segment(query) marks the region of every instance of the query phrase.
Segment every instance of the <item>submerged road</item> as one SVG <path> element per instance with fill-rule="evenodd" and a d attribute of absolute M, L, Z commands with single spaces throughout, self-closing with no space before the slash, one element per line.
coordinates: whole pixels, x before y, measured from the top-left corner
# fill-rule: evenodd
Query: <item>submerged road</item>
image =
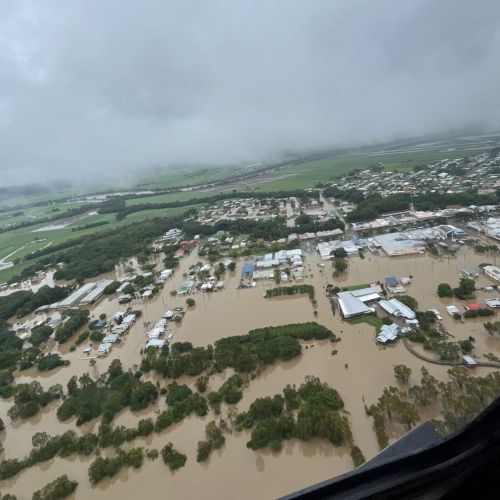
<path fill-rule="evenodd" d="M 422 360 L 433 364 L 453 366 L 460 365 L 464 365 L 470 367 L 489 367 L 500 368 L 500 363 L 488 362 L 478 362 L 473 366 L 469 365 L 463 361 L 450 361 L 438 360 L 427 357 L 415 350 L 410 344 L 407 338 L 403 336 L 402 339 L 403 343 L 409 352 L 415 356 Z"/>

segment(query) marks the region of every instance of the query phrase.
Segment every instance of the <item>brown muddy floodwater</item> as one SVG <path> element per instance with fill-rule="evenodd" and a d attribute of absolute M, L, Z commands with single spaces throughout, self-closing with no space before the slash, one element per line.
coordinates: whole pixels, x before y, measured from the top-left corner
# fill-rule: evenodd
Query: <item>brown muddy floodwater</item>
<path fill-rule="evenodd" d="M 366 255 L 366 259 L 350 258 L 348 272 L 339 279 L 332 279 L 330 262 L 320 269 L 317 254 L 308 254 L 304 282 L 315 285 L 319 316 L 314 317 L 312 304 L 307 297 L 263 299 L 266 288 L 274 286 L 270 281 L 259 282 L 255 288 L 237 290 L 242 261 L 234 273 L 226 273 L 224 290 L 211 294 L 193 293 L 197 305 L 187 312 L 181 326 L 172 326 L 175 341 L 190 341 L 196 345 L 205 345 L 225 336 L 245 333 L 252 328 L 315 320 L 333 330 L 343 340 L 334 345 L 327 341 L 304 343 L 302 356 L 267 368 L 248 386 L 238 407 L 241 412 L 257 397 L 277 394 L 288 384 L 301 384 L 306 375 L 316 375 L 339 391 L 343 398 L 355 441 L 368 459 L 379 452 L 371 421 L 365 414 L 364 405 L 374 403 L 385 386 L 394 385 L 393 364 L 404 363 L 411 367 L 417 383 L 422 361 L 412 356 L 401 343 L 386 347 L 375 345 L 375 329 L 367 324 L 350 325 L 333 315 L 324 291 L 328 282 L 342 286 L 375 282 L 389 276 L 414 276 L 407 293 L 418 300 L 420 309 L 438 308 L 446 328 L 458 340 L 474 336 L 476 340 L 475 356 L 479 359 L 489 351 L 500 356 L 500 341 L 489 339 L 480 320 L 455 321 L 447 315 L 444 306 L 452 302 L 460 306 L 459 301 L 441 300 L 435 295 L 439 282 L 457 283 L 461 267 L 474 267 L 494 259 L 462 247 L 455 258 L 435 258 L 427 256 L 390 257 Z M 196 463 L 196 445 L 204 436 L 204 427 L 214 417 L 210 414 L 203 418 L 191 417 L 160 434 L 134 441 L 133 445 L 159 449 L 170 441 L 189 457 L 186 466 L 172 474 L 161 460 L 145 462 L 140 470 L 125 469 L 113 479 L 91 488 L 86 471 L 92 459 L 57 459 L 27 470 L 10 480 L 0 483 L 0 491 L 14 493 L 21 499 L 29 499 L 34 491 L 62 473 L 80 482 L 75 494 L 76 499 L 108 498 L 117 499 L 136 497 L 193 499 L 200 496 L 211 499 L 273 498 L 350 470 L 353 466 L 348 449 L 334 447 L 322 441 L 285 443 L 281 453 L 255 452 L 246 448 L 247 432 L 229 434 L 222 449 L 213 453 L 207 464 Z M 72 352 L 64 345 L 64 356 L 71 361 L 71 366 L 43 375 L 34 371 L 21 373 L 16 381 L 23 382 L 36 378 L 45 388 L 57 382 L 65 385 L 71 376 L 89 372 L 96 375 L 105 371 L 113 359 L 119 358 L 125 368 L 139 365 L 148 322 L 156 322 L 167 308 L 185 305 L 185 297 L 171 297 L 169 292 L 182 283 L 182 273 L 199 259 L 195 253 L 181 261 L 181 269 L 168 281 L 160 295 L 150 302 L 135 301 L 131 308 L 143 310 L 143 315 L 107 358 L 98 359 L 94 369 L 82 355 L 83 345 Z M 42 430 L 55 435 L 71 428 L 83 432 L 97 428 L 97 422 L 92 422 L 79 429 L 73 423 L 58 423 L 55 413 L 56 402 L 31 420 L 12 424 L 6 413 L 12 402 L 0 401 L 0 415 L 6 423 L 4 457 L 21 457 L 30 451 L 32 434 Z M 116 424 L 132 426 L 141 418 L 152 417 L 166 406 L 161 397 L 155 405 L 138 413 L 123 411 L 116 419 Z M 91 311 L 95 317 L 104 312 L 109 316 L 121 308 L 115 299 L 105 299 Z M 447 367 L 427 364 L 428 370 L 439 379 L 445 379 Z M 231 373 L 211 377 L 209 390 L 218 387 Z M 395 439 L 404 433 L 404 428 L 391 428 L 391 437 Z M 479 286 L 493 284 L 482 274 L 477 281 Z M 479 301 L 496 295 L 477 292 Z M 489 371 L 485 368 L 476 368 L 475 374 L 483 376 Z M 181 382 L 193 384 L 194 380 L 184 377 Z M 333 348 L 339 351 L 335 356 L 330 355 Z M 436 416 L 430 412 L 425 418 Z"/>

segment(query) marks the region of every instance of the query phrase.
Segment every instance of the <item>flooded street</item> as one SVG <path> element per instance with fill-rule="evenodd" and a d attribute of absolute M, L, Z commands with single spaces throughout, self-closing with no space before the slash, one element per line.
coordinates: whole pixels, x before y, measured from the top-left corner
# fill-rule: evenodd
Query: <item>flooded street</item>
<path fill-rule="evenodd" d="M 489 339 L 480 320 L 454 321 L 443 307 L 451 302 L 462 308 L 460 301 L 438 299 L 436 292 L 437 285 L 443 281 L 458 286 L 460 269 L 494 261 L 493 257 L 476 254 L 468 248 L 462 248 L 455 258 L 436 258 L 428 256 L 389 257 L 366 254 L 366 258 L 350 257 L 348 272 L 339 278 L 332 278 L 332 267 L 328 261 L 322 269 L 316 253 L 306 254 L 304 282 L 315 286 L 318 314 L 315 318 L 312 303 L 306 296 L 268 299 L 263 298 L 265 290 L 276 285 L 270 280 L 258 282 L 256 288 L 236 289 L 244 261 L 239 261 L 235 272 L 225 272 L 225 289 L 211 294 L 196 292 L 188 296 L 195 299 L 197 306 L 188 310 L 181 324 L 168 326 L 174 334 L 173 341 L 189 341 L 196 345 L 207 345 L 222 337 L 246 333 L 254 328 L 300 322 L 315 321 L 328 327 L 343 340 L 335 345 L 327 341 L 303 342 L 302 356 L 266 368 L 249 384 L 237 409 L 244 411 L 255 398 L 279 393 L 288 384 L 301 384 L 307 375 L 314 375 L 338 390 L 344 401 L 354 440 L 368 460 L 379 451 L 371 420 L 365 414 L 364 406 L 375 402 L 385 386 L 394 385 L 393 365 L 403 363 L 413 368 L 412 380 L 418 383 L 423 362 L 409 353 L 401 342 L 384 348 L 376 344 L 374 327 L 366 324 L 351 325 L 332 315 L 330 304 L 324 292 L 328 283 L 340 286 L 366 284 L 392 277 L 414 276 L 406 294 L 416 297 L 420 309 L 437 308 L 443 317 L 443 324 L 456 340 L 467 339 L 471 334 L 476 340 L 476 359 L 489 352 L 500 356 L 500 340 Z M 34 491 L 59 475 L 66 473 L 80 483 L 74 497 L 78 499 L 106 498 L 117 499 L 139 496 L 156 497 L 226 499 L 273 498 L 353 469 L 348 448 L 336 448 L 324 441 L 285 442 L 281 453 L 255 452 L 247 448 L 248 432 L 226 435 L 226 444 L 204 464 L 196 463 L 196 443 L 204 437 L 204 426 L 215 417 L 211 412 L 205 418 L 191 417 L 161 433 L 135 440 L 132 445 L 160 449 L 169 441 L 189 458 L 185 467 L 172 474 L 159 458 L 154 462 L 145 461 L 139 470 L 125 469 L 112 480 L 91 488 L 86 473 L 92 459 L 56 459 L 25 471 L 10 480 L 0 483 L 0 491 L 16 494 L 19 499 L 29 499 Z M 95 376 L 104 372 L 113 359 L 119 358 L 125 369 L 139 365 L 148 325 L 157 321 L 169 307 L 186 307 L 185 297 L 169 295 L 183 280 L 183 275 L 198 259 L 196 252 L 181 261 L 181 266 L 156 298 L 148 302 L 134 301 L 131 309 L 142 309 L 143 313 L 119 345 L 115 345 L 107 358 L 99 358 L 93 369 L 82 353 L 84 344 L 71 353 L 69 341 L 61 350 L 72 364 L 44 375 L 34 370 L 18 374 L 17 383 L 37 379 L 45 388 L 59 382 L 65 387 L 70 377 L 88 372 Z M 0 415 L 5 423 L 4 458 L 23 457 L 31 448 L 31 437 L 35 432 L 44 431 L 54 435 L 73 428 L 78 432 L 96 429 L 97 424 L 94 420 L 79 430 L 71 419 L 70 423 L 58 423 L 55 413 L 57 402 L 50 405 L 33 419 L 12 424 L 6 413 L 12 402 L 0 400 Z M 138 413 L 123 411 L 114 423 L 130 426 L 166 407 L 163 396 L 156 404 Z M 105 312 L 109 318 L 118 310 L 124 310 L 115 299 L 104 298 L 92 311 L 94 318 Z M 441 380 L 446 378 L 447 367 L 425 364 L 430 373 Z M 209 390 L 217 388 L 232 372 L 210 378 Z M 492 285 L 491 281 L 481 273 L 476 286 Z M 477 292 L 478 301 L 495 297 L 495 293 Z M 490 369 L 477 367 L 474 373 L 482 377 Z M 391 437 L 396 439 L 404 429 L 396 429 Z M 194 379 L 183 377 L 182 382 L 193 385 Z M 339 350 L 337 355 L 331 355 L 333 349 Z"/>

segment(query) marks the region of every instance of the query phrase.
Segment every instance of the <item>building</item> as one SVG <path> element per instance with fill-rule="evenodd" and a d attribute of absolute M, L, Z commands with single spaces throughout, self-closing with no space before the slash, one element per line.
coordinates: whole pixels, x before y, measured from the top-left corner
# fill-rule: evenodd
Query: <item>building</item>
<path fill-rule="evenodd" d="M 465 309 L 468 311 L 478 311 L 482 307 L 480 303 L 476 302 L 472 302 L 465 305 Z"/>
<path fill-rule="evenodd" d="M 381 300 L 379 303 L 382 309 L 391 315 L 398 317 L 403 317 L 409 320 L 415 320 L 416 316 L 415 312 L 407 306 L 398 300 L 393 298 L 389 300 Z"/>
<path fill-rule="evenodd" d="M 93 288 L 85 297 L 81 299 L 80 304 L 83 305 L 90 305 L 97 301 L 103 294 L 104 291 L 107 286 L 112 283 L 112 280 L 102 280 L 93 284 L 95 285 Z"/>
<path fill-rule="evenodd" d="M 459 238 L 463 237 L 465 233 L 464 232 L 463 230 L 451 225 L 441 225 L 434 228 L 435 232 L 441 237 L 446 239 L 456 237 L 454 238 Z"/>
<path fill-rule="evenodd" d="M 398 338 L 399 327 L 395 323 L 390 325 L 382 325 L 381 329 L 379 333 L 376 338 L 377 342 L 384 344 L 390 342 L 394 341 Z"/>
<path fill-rule="evenodd" d="M 101 297 L 105 289 L 113 280 L 100 280 L 100 281 L 85 284 L 56 305 L 53 306 L 56 308 L 65 309 L 82 305 L 91 305 Z"/>
<path fill-rule="evenodd" d="M 461 270 L 461 274 L 464 276 L 462 277 L 473 279 L 477 278 L 479 276 L 477 272 L 470 268 L 464 268 L 462 269 Z"/>
<path fill-rule="evenodd" d="M 348 319 L 349 318 L 365 314 L 369 314 L 374 312 L 373 308 L 367 306 L 360 298 L 355 296 L 351 292 L 348 291 L 344 292 L 340 292 L 337 294 L 339 306 L 342 312 L 344 318 Z"/>
<path fill-rule="evenodd" d="M 460 314 L 460 311 L 458 307 L 454 305 L 445 306 L 448 313 L 450 316 L 454 316 L 456 314 Z"/>
<path fill-rule="evenodd" d="M 492 308 L 500 308 L 500 299 L 496 298 L 498 299 L 488 299 L 485 301 L 488 306 Z"/>
<path fill-rule="evenodd" d="M 483 267 L 483 270 L 487 276 L 488 276 L 496 281 L 500 281 L 500 269 L 496 266 L 489 265 Z"/>
<path fill-rule="evenodd" d="M 391 233 L 387 234 L 374 236 L 374 242 L 381 247 L 387 255 L 392 256 L 404 255 L 421 253 L 425 253 L 425 244 L 423 241 L 414 239 L 404 233 Z"/>

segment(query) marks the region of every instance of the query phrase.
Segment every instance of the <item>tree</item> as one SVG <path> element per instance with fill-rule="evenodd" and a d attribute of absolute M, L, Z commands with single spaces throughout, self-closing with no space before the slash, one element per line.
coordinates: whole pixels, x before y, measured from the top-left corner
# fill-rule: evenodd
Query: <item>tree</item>
<path fill-rule="evenodd" d="M 404 304 L 411 309 L 415 311 L 418 307 L 418 303 L 416 299 L 408 295 L 403 295 L 398 298 L 398 300 L 399 300 Z"/>
<path fill-rule="evenodd" d="M 437 290 L 438 296 L 442 298 L 445 297 L 452 297 L 453 295 L 453 291 L 451 286 L 447 283 L 441 283 L 440 285 L 439 283 Z"/>
<path fill-rule="evenodd" d="M 196 303 L 194 299 L 192 298 L 188 298 L 187 300 L 186 298 L 186 303 L 188 307 L 191 307 L 195 306 L 195 302 Z"/>
<path fill-rule="evenodd" d="M 348 256 L 347 251 L 342 247 L 340 247 L 334 250 L 333 249 L 333 254 L 336 259 L 342 259 L 347 257 Z"/>
<path fill-rule="evenodd" d="M 399 383 L 404 384 L 408 383 L 410 377 L 412 372 L 411 368 L 403 364 L 399 364 L 394 366 L 394 373 L 395 377 Z"/>
<path fill-rule="evenodd" d="M 347 261 L 343 258 L 335 258 L 333 263 L 335 271 L 335 275 L 337 275 L 343 272 L 347 269 L 348 265 Z"/>

